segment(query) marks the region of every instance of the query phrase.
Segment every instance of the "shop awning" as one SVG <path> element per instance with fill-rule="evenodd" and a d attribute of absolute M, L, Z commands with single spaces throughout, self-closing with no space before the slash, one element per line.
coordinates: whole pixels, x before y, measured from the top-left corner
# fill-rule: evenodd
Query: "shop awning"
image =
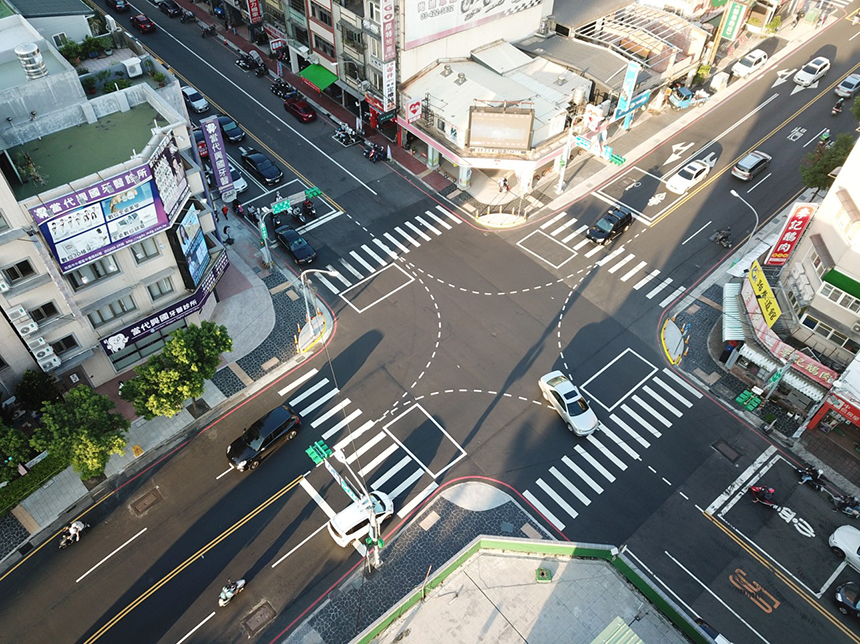
<path fill-rule="evenodd" d="M 823 277 L 823 281 L 830 284 L 851 295 L 856 298 L 860 298 L 860 283 L 847 275 L 834 268 L 825 273 Z"/>
<path fill-rule="evenodd" d="M 299 73 L 304 81 L 319 90 L 320 92 L 335 82 L 339 78 L 323 66 L 316 64 L 311 64 Z"/>
<path fill-rule="evenodd" d="M 730 282 L 723 285 L 723 303 L 722 338 L 723 342 L 745 340 L 743 318 L 741 312 L 739 298 L 742 284 L 737 282 Z"/>
<path fill-rule="evenodd" d="M 808 397 L 818 402 L 824 399 L 826 392 L 824 389 L 812 383 L 806 379 L 798 375 L 793 371 L 787 371 L 783 378 L 783 382 L 790 387 L 802 393 Z M 779 362 L 759 348 L 752 341 L 748 341 L 740 348 L 740 354 L 755 364 L 769 371 L 774 371 L 782 365 Z"/>

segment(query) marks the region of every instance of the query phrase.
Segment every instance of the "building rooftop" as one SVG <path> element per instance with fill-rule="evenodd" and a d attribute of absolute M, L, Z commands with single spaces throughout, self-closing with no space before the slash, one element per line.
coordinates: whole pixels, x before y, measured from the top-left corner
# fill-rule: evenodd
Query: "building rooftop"
<path fill-rule="evenodd" d="M 8 149 L 11 158 L 17 165 L 24 155 L 29 155 L 42 179 L 42 183 L 31 180 L 27 183 L 12 186 L 16 199 L 20 201 L 130 160 L 134 154 L 142 151 L 153 136 L 151 129 L 169 124 L 149 103 L 142 103 L 127 111 L 112 113 L 91 124 L 86 123 L 59 131 Z M 102 141 L 110 141 L 110 145 L 102 145 Z"/>
<path fill-rule="evenodd" d="M 96 12 L 80 0 L 12 0 L 12 3 L 25 18 L 35 18 L 74 15 L 92 15 Z"/>

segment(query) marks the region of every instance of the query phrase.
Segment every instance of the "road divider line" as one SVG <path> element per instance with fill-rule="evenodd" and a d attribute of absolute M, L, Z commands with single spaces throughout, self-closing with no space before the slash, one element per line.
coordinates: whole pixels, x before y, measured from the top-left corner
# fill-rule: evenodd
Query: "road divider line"
<path fill-rule="evenodd" d="M 712 221 L 713 220 L 709 220 L 708 222 L 682 242 L 682 246 L 684 245 L 699 233 L 706 228 L 711 225 Z"/>
<path fill-rule="evenodd" d="M 75 583 L 78 583 L 92 572 L 110 558 L 145 532 L 148 530 L 144 528 L 105 557 L 86 572 L 77 579 Z"/>
<path fill-rule="evenodd" d="M 426 487 L 408 503 L 402 507 L 400 511 L 397 512 L 398 517 L 402 518 L 406 516 L 419 504 L 437 488 L 438 488 L 438 484 L 434 481 Z"/>
<path fill-rule="evenodd" d="M 179 640 L 178 639 L 177 644 L 181 644 L 213 617 L 215 616 L 216 612 L 214 611 L 203 620 L 184 636 Z"/>
<path fill-rule="evenodd" d="M 311 378 L 318 373 L 318 369 L 313 368 L 277 392 L 278 396 L 285 396 L 290 391 L 296 388 Z"/>
<path fill-rule="evenodd" d="M 296 551 L 308 541 L 318 534 L 322 530 L 326 527 L 326 523 L 320 526 L 320 527 L 294 547 L 270 566 L 274 568 L 286 559 L 292 554 Z"/>

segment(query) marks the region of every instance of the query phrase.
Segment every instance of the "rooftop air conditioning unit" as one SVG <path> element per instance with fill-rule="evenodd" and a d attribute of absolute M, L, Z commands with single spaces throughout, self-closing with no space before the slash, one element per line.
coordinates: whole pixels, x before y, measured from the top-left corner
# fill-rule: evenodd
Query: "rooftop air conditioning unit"
<path fill-rule="evenodd" d="M 34 351 L 34 355 L 38 362 L 39 361 L 44 360 L 53 355 L 54 355 L 54 351 L 50 345 L 46 345 L 46 346 L 38 350 Z"/>
<path fill-rule="evenodd" d="M 38 361 L 39 366 L 42 370 L 46 372 L 51 371 L 57 368 L 62 364 L 62 360 L 55 355 L 51 355 L 45 359 Z"/>
<path fill-rule="evenodd" d="M 36 332 L 39 328 L 37 322 L 31 321 L 16 327 L 19 334 L 22 338 L 25 338 Z"/>
<path fill-rule="evenodd" d="M 10 320 L 14 322 L 29 317 L 27 311 L 22 307 L 18 307 L 7 311 Z"/>
<path fill-rule="evenodd" d="M 46 342 L 44 337 L 39 337 L 28 340 L 27 344 L 30 350 L 35 352 L 45 346 L 46 346 Z"/>
<path fill-rule="evenodd" d="M 0 278 L 0 292 L 4 293 L 8 291 L 10 289 L 10 285 L 4 279 Z"/>

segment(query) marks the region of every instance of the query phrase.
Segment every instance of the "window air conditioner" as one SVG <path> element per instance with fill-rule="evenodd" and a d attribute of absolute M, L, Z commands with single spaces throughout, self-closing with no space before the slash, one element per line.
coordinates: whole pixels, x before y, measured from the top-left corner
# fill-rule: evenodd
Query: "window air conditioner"
<path fill-rule="evenodd" d="M 34 333 L 38 330 L 38 324 L 34 320 L 16 327 L 19 334 L 23 339 Z"/>
<path fill-rule="evenodd" d="M 62 364 L 62 360 L 55 355 L 51 355 L 45 359 L 38 361 L 39 366 L 42 370 L 46 372 L 54 370 Z"/>
<path fill-rule="evenodd" d="M 45 359 L 50 356 L 54 355 L 54 351 L 50 345 L 46 345 L 46 346 L 42 348 L 35 351 L 34 355 L 38 362 Z"/>
<path fill-rule="evenodd" d="M 10 288 L 10 286 L 4 279 L 0 278 L 0 292 L 4 292 L 3 293 L 7 292 Z"/>
<path fill-rule="evenodd" d="M 39 336 L 41 337 L 33 338 L 27 341 L 27 344 L 30 350 L 34 352 L 47 345 L 44 337 Z"/>
<path fill-rule="evenodd" d="M 23 307 L 18 307 L 8 311 L 9 319 L 14 322 L 20 320 L 21 318 L 25 318 L 29 317 L 25 308 Z"/>
<path fill-rule="evenodd" d="M 854 323 L 852 327 L 852 331 L 856 333 L 860 333 L 860 322 L 856 323 Z"/>

